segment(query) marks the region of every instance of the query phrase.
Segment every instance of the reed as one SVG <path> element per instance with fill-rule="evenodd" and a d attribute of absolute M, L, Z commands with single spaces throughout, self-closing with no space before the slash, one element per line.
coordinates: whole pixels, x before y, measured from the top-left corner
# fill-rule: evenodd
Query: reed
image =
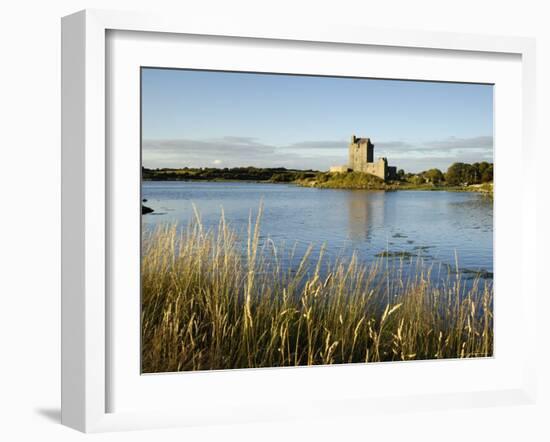
<path fill-rule="evenodd" d="M 144 235 L 142 262 L 142 369 L 143 373 L 263 367 L 271 367 L 429 359 L 484 357 L 491 356 L 493 351 L 492 283 L 479 279 L 466 287 L 458 272 L 434 285 L 432 273 L 438 270 L 424 264 L 421 259 L 405 263 L 414 266 L 416 272 L 403 272 L 403 260 L 381 258 L 369 265 L 360 263 L 356 255 L 348 259 L 340 258 L 330 262 L 322 249 L 314 259 L 312 245 L 292 271 L 281 264 L 286 252 L 279 250 L 271 240 L 260 240 L 261 208 L 256 218 L 251 217 L 244 239 L 228 226 L 222 212 L 218 228 L 205 230 L 197 213 L 193 222 L 183 230 L 174 225 L 163 225 Z"/>

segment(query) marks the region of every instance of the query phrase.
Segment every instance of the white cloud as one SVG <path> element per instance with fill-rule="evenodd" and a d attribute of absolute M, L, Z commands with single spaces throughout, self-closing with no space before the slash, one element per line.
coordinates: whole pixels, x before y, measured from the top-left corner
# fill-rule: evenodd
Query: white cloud
<path fill-rule="evenodd" d="M 202 167 L 210 165 L 229 167 L 280 167 L 325 170 L 332 164 L 343 164 L 347 159 L 347 149 L 348 141 L 319 140 L 303 141 L 285 145 L 274 145 L 263 143 L 254 137 L 236 136 L 229 136 L 221 138 L 196 140 L 187 139 L 143 140 L 143 163 L 145 167 Z M 418 171 L 436 167 L 444 169 L 454 162 L 492 161 L 493 149 L 493 136 L 478 136 L 466 138 L 455 137 L 417 142 L 398 140 L 374 141 L 376 157 L 386 156 L 390 164 L 409 171 Z"/>

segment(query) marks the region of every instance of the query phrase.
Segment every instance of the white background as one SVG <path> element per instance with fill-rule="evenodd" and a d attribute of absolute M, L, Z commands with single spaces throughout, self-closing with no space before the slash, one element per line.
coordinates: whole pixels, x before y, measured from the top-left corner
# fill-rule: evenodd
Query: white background
<path fill-rule="evenodd" d="M 549 225 L 548 211 L 544 205 L 548 154 L 544 136 L 550 117 L 550 14 L 544 10 L 544 3 L 526 0 L 508 5 L 503 1 L 471 1 L 449 2 L 420 0 L 364 1 L 223 1 L 163 1 L 119 0 L 57 1 L 43 2 L 22 0 L 1 5 L 0 14 L 1 66 L 0 70 L 1 188 L 0 297 L 0 440 L 80 440 L 87 437 L 59 425 L 60 226 L 60 16 L 88 7 L 162 11 L 164 7 L 176 14 L 210 16 L 213 21 L 238 21 L 259 20 L 304 22 L 311 26 L 328 26 L 332 23 L 358 22 L 377 27 L 534 36 L 538 38 L 538 85 L 539 171 L 532 184 L 540 191 L 538 265 L 532 273 L 542 275 L 549 248 L 548 237 L 542 226 Z M 364 419 L 260 424 L 255 425 L 94 435 L 94 440 L 278 440 L 395 440 L 548 440 L 550 436 L 549 422 L 550 384 L 542 374 L 539 378 L 540 399 L 536 406 L 509 407 L 452 411 L 382 414 Z M 538 359 L 541 372 L 550 372 L 550 333 L 544 320 L 550 307 L 545 287 L 540 284 L 539 305 L 532 308 L 539 313 L 540 353 L 531 356 Z"/>

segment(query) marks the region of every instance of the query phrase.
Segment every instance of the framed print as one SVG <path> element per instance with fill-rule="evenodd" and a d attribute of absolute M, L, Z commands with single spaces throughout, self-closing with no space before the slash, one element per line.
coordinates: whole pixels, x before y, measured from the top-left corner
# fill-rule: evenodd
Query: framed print
<path fill-rule="evenodd" d="M 214 27 L 208 23 L 178 23 L 167 18 L 88 10 L 63 18 L 63 368 L 62 421 L 84 432 L 345 415 L 365 415 L 375 410 L 408 410 L 527 403 L 533 400 L 535 375 L 529 356 L 535 326 L 527 311 L 537 292 L 527 274 L 534 247 L 534 195 L 514 179 L 530 174 L 533 151 L 534 43 L 528 39 L 386 31 L 349 27 L 328 30 L 257 27 Z"/>
<path fill-rule="evenodd" d="M 493 357 L 493 84 L 456 83 L 141 67 L 142 228 L 141 233 L 141 372 L 145 373 L 285 367 L 437 359 Z M 352 135 L 350 141 L 338 140 L 338 134 L 353 126 L 373 128 L 381 140 Z M 436 136 L 443 125 L 441 139 L 414 141 L 416 137 Z M 330 167 L 344 156 L 348 163 Z"/>

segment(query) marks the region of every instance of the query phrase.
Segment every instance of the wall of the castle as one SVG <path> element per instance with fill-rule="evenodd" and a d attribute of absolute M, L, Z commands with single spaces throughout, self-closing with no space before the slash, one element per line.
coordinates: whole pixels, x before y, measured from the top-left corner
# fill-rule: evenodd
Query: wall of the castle
<path fill-rule="evenodd" d="M 368 142 L 354 142 L 350 143 L 349 148 L 349 160 L 348 164 L 351 169 L 356 170 L 360 170 L 365 162 L 370 163 L 374 162 L 374 146 Z"/>
<path fill-rule="evenodd" d="M 372 144 L 368 143 L 365 148 L 366 158 L 367 163 L 371 163 L 374 162 L 374 147 Z"/>
<path fill-rule="evenodd" d="M 359 170 L 362 172 L 374 175 L 384 180 L 387 178 L 387 163 L 382 158 L 377 161 L 372 163 L 364 163 Z"/>
<path fill-rule="evenodd" d="M 337 166 L 331 166 L 329 170 L 330 173 L 345 173 L 349 171 L 351 169 L 347 166 L 349 165 L 339 165 Z"/>
<path fill-rule="evenodd" d="M 351 169 L 356 170 L 360 168 L 365 161 L 367 154 L 366 144 L 358 144 L 352 143 L 349 147 L 349 160 L 348 164 Z"/>

